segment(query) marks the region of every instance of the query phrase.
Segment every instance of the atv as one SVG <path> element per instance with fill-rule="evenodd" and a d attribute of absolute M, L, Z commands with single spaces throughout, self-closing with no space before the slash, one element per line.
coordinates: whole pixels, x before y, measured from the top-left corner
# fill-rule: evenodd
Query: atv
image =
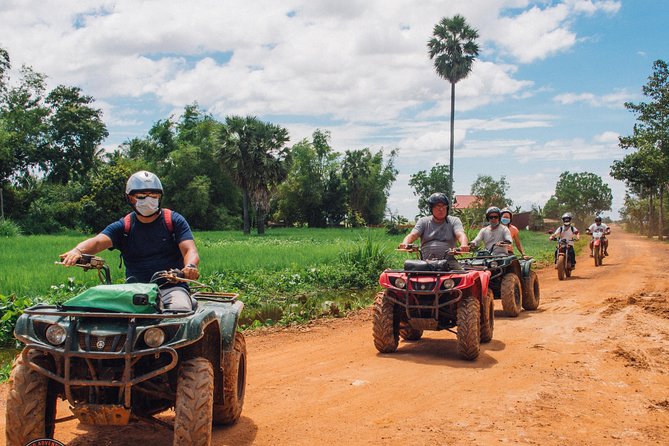
<path fill-rule="evenodd" d="M 413 245 L 399 250 L 419 253 L 419 259 L 405 260 L 403 269 L 387 269 L 380 275 L 379 282 L 384 289 L 377 294 L 373 308 L 373 338 L 376 349 L 381 353 L 391 353 L 397 350 L 400 338 L 409 341 L 419 340 L 425 330 L 451 330 L 456 327 L 457 349 L 459 356 L 467 360 L 474 360 L 479 356 L 480 344 L 491 341 L 494 327 L 494 305 L 492 292 L 487 288 L 491 273 L 484 266 L 463 268 L 453 257 L 461 251 L 452 250 L 446 253 L 442 260 L 421 260 L 420 249 Z"/>
<path fill-rule="evenodd" d="M 133 421 L 145 420 L 172 427 L 174 431 L 173 445 L 210 445 L 213 424 L 233 424 L 241 417 L 246 381 L 246 346 L 243 334 L 236 330 L 243 304 L 237 294 L 217 292 L 197 282 L 183 278 L 179 270 L 157 272 L 149 284 L 111 284 L 109 269 L 103 258 L 86 255 L 76 264 L 86 270 L 96 269 L 103 284 L 89 289 L 60 305 L 37 305 L 26 309 L 16 322 L 15 337 L 25 346 L 13 365 L 6 408 L 6 445 L 23 446 L 34 439 L 53 438 L 55 423 L 75 418 L 87 425 L 125 425 Z M 187 281 L 193 290 L 194 310 L 161 310 L 157 281 L 173 284 Z M 55 419 L 58 398 L 68 401 L 73 416 Z M 168 408 L 174 408 L 175 414 L 173 426 L 153 417 Z"/>
<path fill-rule="evenodd" d="M 534 261 L 532 257 L 524 258 L 519 258 L 512 254 L 494 254 L 487 250 L 479 250 L 474 257 L 461 259 L 462 266 L 475 266 L 488 268 L 491 272 L 490 284 L 489 286 L 493 293 L 495 299 L 501 299 L 504 315 L 511 317 L 517 317 L 522 309 L 529 310 L 536 310 L 540 303 L 540 290 L 538 277 L 535 271 L 531 270 L 531 266 Z M 501 247 L 509 244 L 500 242 Z M 500 252 L 494 249 L 493 253 Z"/>

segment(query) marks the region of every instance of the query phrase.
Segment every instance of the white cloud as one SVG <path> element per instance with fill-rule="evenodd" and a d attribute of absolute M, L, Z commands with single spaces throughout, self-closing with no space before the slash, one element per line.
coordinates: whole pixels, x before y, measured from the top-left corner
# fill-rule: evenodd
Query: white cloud
<path fill-rule="evenodd" d="M 553 100 L 558 103 L 565 105 L 569 105 L 579 103 L 585 103 L 591 106 L 596 107 L 623 108 L 625 102 L 632 100 L 634 96 L 623 89 L 604 95 L 596 95 L 592 93 L 563 93 L 555 96 Z"/>

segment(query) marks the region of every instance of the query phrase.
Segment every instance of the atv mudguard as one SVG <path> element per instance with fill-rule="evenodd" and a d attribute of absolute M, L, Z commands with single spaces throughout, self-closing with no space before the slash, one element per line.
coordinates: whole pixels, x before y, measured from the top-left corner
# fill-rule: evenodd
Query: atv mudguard
<path fill-rule="evenodd" d="M 524 260 L 519 260 L 519 262 L 521 270 L 522 275 L 521 278 L 525 278 L 529 277 L 532 263 L 534 263 L 536 259 L 530 258 L 532 259 Z"/>
<path fill-rule="evenodd" d="M 240 300 L 234 300 L 236 301 L 223 303 L 219 302 L 203 301 L 198 301 L 198 309 L 188 325 L 188 339 L 195 336 L 199 337 L 203 335 L 205 327 L 213 320 L 217 320 L 219 326 L 221 337 L 221 352 L 227 352 L 233 349 L 235 334 L 237 330 L 238 321 L 244 305 Z"/>

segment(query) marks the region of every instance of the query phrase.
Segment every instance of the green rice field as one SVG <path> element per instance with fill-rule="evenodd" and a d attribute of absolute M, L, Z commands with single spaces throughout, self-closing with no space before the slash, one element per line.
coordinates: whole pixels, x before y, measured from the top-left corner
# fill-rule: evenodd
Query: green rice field
<path fill-rule="evenodd" d="M 213 274 L 221 272 L 240 272 L 257 271 L 261 273 L 287 269 L 297 271 L 335 263 L 342 253 L 361 245 L 369 238 L 389 252 L 392 264 L 387 267 L 399 267 L 408 254 L 393 251 L 404 236 L 388 236 L 382 228 L 339 229 L 275 228 L 267 231 L 264 236 L 253 235 L 245 236 L 240 232 L 196 232 L 195 237 L 201 259 L 200 267 L 203 281 Z M 54 264 L 58 259 L 58 255 L 70 249 L 88 235 L 47 235 L 0 238 L 0 294 L 7 295 L 11 294 L 37 296 L 47 292 L 53 287 L 67 282 L 69 278 L 87 285 L 97 284 L 97 277 L 93 272 L 86 273 L 78 268 L 66 268 Z M 521 239 L 527 253 L 543 263 L 552 256 L 553 243 L 547 242 L 547 234 L 521 231 Z M 123 270 L 118 268 L 120 261 L 118 251 L 107 251 L 98 254 L 108 260 L 112 273 L 112 278 L 116 281 L 123 280 Z"/>

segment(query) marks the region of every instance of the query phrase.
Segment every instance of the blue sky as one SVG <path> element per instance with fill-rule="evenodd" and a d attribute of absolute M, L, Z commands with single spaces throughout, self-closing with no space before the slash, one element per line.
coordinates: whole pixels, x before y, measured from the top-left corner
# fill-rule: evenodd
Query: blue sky
<path fill-rule="evenodd" d="M 231 114 L 253 115 L 288 128 L 293 145 L 319 128 L 331 131 L 333 147 L 339 151 L 364 148 L 400 151 L 395 165 L 400 172 L 389 196 L 389 209 L 411 218 L 417 213 L 416 199 L 407 183 L 412 173 L 448 162 L 450 85 L 435 74 L 425 46 L 434 25 L 443 17 L 461 13 L 479 31 L 481 51 L 469 77 L 456 85 L 455 193 L 467 195 L 478 174 L 507 178 L 510 199 L 527 210 L 533 204 L 543 205 L 550 196 L 561 171 L 592 172 L 602 176 L 614 192 L 613 217 L 623 204 L 624 185 L 608 176 L 611 162 L 626 155 L 617 145 L 617 136 L 631 134 L 635 116 L 623 107 L 624 101 L 642 102 L 641 91 L 657 59 L 667 60 L 669 2 L 662 0 L 422 0 L 345 0 L 177 1 L 92 0 L 76 1 L 17 0 L 0 2 L 0 45 L 9 52 L 15 70 L 24 64 L 48 75 L 49 89 L 59 84 L 76 86 L 95 98 L 110 132 L 104 147 L 113 148 L 132 137 L 143 137 L 155 121 L 180 114 L 184 106 L 194 102 L 220 120 Z"/>

